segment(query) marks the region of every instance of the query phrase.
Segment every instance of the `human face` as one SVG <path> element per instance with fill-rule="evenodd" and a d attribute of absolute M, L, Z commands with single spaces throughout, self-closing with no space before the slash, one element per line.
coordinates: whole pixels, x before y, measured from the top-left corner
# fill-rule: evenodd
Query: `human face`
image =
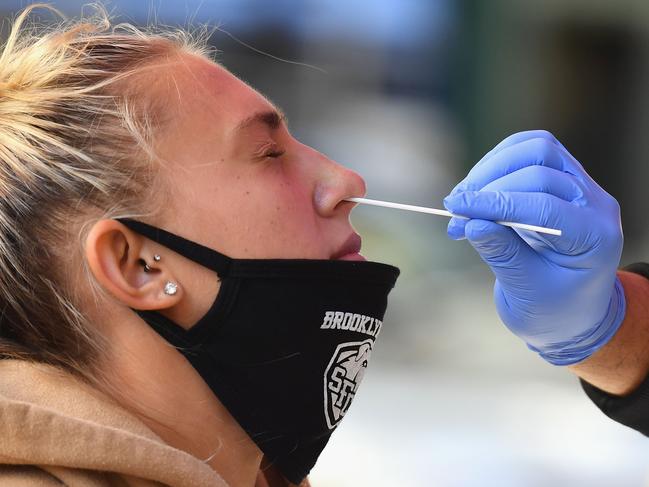
<path fill-rule="evenodd" d="M 350 225 L 349 214 L 355 203 L 344 201 L 347 197 L 359 197 L 365 195 L 365 183 L 359 175 L 296 140 L 290 133 L 283 114 L 265 98 L 222 67 L 203 58 L 185 54 L 170 68 L 172 97 L 177 97 L 165 136 L 156 149 L 170 163 L 166 169 L 173 196 L 164 209 L 165 224 L 168 229 L 235 258 L 290 258 L 364 260 L 360 253 L 360 238 Z"/>

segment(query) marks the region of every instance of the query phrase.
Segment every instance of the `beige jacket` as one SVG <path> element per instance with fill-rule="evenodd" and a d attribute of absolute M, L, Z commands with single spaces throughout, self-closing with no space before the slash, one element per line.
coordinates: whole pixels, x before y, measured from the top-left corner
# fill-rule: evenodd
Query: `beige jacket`
<path fill-rule="evenodd" d="M 166 444 L 137 418 L 73 377 L 51 366 L 34 364 L 13 360 L 0 360 L 0 486 L 15 487 L 60 486 L 81 487 L 151 487 L 155 486 L 192 487 L 227 487 L 226 483 L 209 466 L 193 456 Z"/>

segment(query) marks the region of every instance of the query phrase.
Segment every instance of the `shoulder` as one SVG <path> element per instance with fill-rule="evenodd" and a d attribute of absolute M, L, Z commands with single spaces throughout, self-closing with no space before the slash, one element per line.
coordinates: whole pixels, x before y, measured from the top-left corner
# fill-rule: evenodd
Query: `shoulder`
<path fill-rule="evenodd" d="M 138 485 L 157 485 L 222 487 L 226 485 L 219 475 L 201 460 L 164 442 L 139 419 L 97 391 L 91 390 L 71 376 L 49 366 L 0 360 L 0 465 L 0 486 L 39 486 L 102 487 L 112 485 L 132 485 L 124 479 L 137 478 Z"/>
<path fill-rule="evenodd" d="M 132 485 L 133 477 L 124 476 L 114 473 L 56 466 L 11 465 L 5 464 L 0 466 L 0 486 L 23 487 L 109 487 L 117 485 Z M 137 485 L 144 487 L 149 486 L 159 486 L 160 483 L 137 478 Z"/>
<path fill-rule="evenodd" d="M 57 478 L 42 470 L 36 467 L 27 465 L 0 465 L 0 485 L 9 485 L 13 487 L 61 487 L 62 483 Z"/>

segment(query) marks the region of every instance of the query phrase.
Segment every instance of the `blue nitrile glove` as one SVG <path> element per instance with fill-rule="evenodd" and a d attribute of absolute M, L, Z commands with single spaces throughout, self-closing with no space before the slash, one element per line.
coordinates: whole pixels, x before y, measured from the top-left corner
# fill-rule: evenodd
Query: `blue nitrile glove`
<path fill-rule="evenodd" d="M 444 201 L 445 207 L 452 213 L 472 218 L 468 220 L 454 218 L 449 222 L 448 233 L 452 239 L 467 238 L 495 275 L 494 298 L 500 318 L 510 330 L 521 338 L 547 361 L 556 365 L 567 365 L 582 361 L 608 342 L 616 332 L 624 318 L 626 307 L 624 292 L 616 273 L 623 246 L 619 204 L 589 176 L 584 169 L 550 133 L 543 131 L 530 131 L 515 134 L 507 138 L 480 160 Z M 494 223 L 498 220 L 531 224 L 563 230 L 562 237 L 511 228 Z"/>

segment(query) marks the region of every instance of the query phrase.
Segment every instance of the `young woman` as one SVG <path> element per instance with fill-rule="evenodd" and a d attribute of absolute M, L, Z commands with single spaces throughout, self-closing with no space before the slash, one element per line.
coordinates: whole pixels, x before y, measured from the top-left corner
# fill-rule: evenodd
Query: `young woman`
<path fill-rule="evenodd" d="M 112 29 L 105 15 L 44 30 L 27 27 L 26 18 L 36 6 L 30 6 L 16 19 L 0 58 L 0 356 L 0 485 L 93 486 L 123 485 L 232 486 L 307 484 L 304 480 L 353 398 L 369 358 L 398 269 L 362 259 L 359 238 L 348 221 L 353 204 L 344 200 L 365 194 L 362 178 L 292 137 L 280 109 L 209 58 L 204 45 L 182 32 L 150 33 L 128 26 Z"/>

